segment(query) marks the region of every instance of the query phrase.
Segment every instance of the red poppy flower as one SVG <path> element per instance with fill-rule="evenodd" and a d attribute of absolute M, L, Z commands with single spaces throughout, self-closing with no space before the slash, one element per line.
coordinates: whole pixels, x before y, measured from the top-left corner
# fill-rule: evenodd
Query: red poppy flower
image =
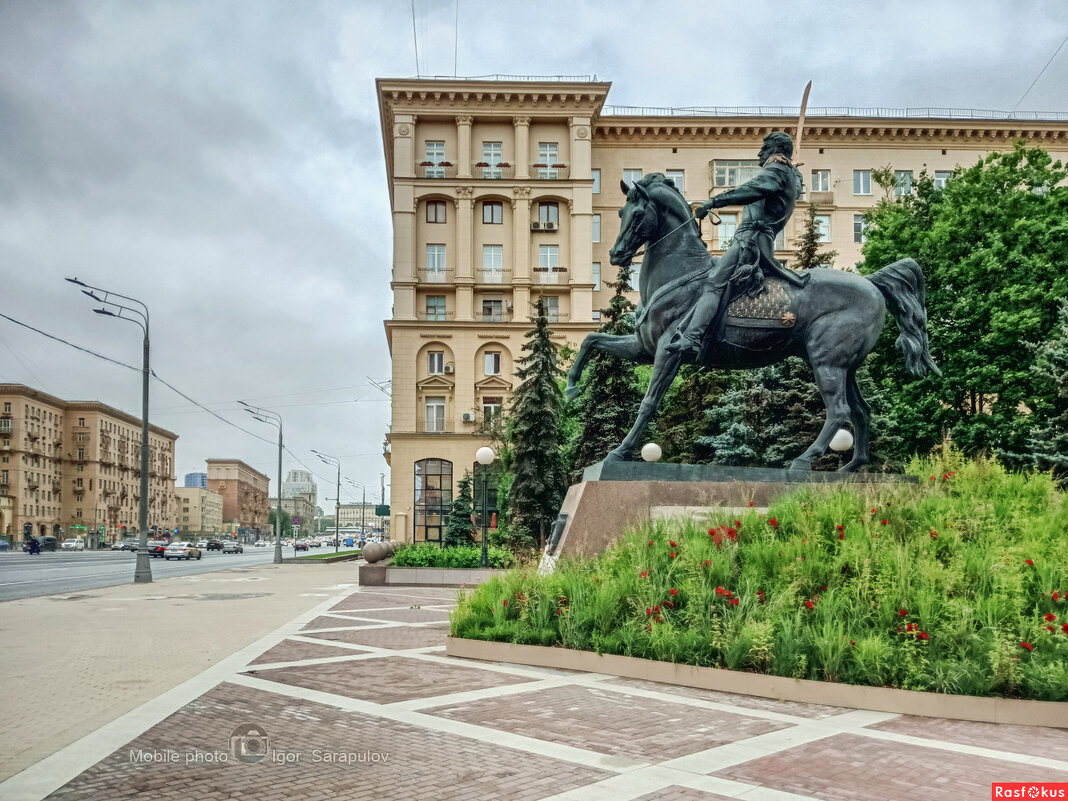
<path fill-rule="evenodd" d="M 872 508 L 871 511 L 872 515 L 873 514 L 877 512 L 877 508 Z"/>
<path fill-rule="evenodd" d="M 639 573 L 639 577 L 642 578 L 648 578 L 648 571 L 643 571 Z"/>
<path fill-rule="evenodd" d="M 502 601 L 502 605 L 505 607 L 509 606 L 508 605 L 508 602 L 506 598 Z"/>
<path fill-rule="evenodd" d="M 1035 562 L 1031 559 L 1027 559 L 1025 561 L 1024 559 L 1025 563 L 1026 564 L 1033 567 Z"/>
<path fill-rule="evenodd" d="M 907 633 L 918 629 L 917 625 L 911 622 L 906 625 L 906 629 L 905 629 Z"/>
<path fill-rule="evenodd" d="M 647 624 L 645 628 L 645 629 L 647 632 L 651 632 L 651 625 Z"/>
<path fill-rule="evenodd" d="M 736 528 L 740 528 L 742 524 L 740 520 L 734 520 L 733 523 Z"/>
<path fill-rule="evenodd" d="M 701 563 L 703 567 L 708 567 L 712 565 L 712 562 L 709 560 L 705 560 Z"/>
<path fill-rule="evenodd" d="M 836 525 L 835 528 L 839 531 L 844 531 L 845 529 L 846 528 L 842 525 Z"/>
<path fill-rule="evenodd" d="M 881 522 L 881 525 L 887 525 L 889 521 L 887 519 L 883 519 Z"/>
<path fill-rule="evenodd" d="M 907 609 L 901 608 L 900 610 L 899 608 L 898 613 L 897 613 L 899 617 L 905 617 L 909 614 L 908 613 Z"/>
<path fill-rule="evenodd" d="M 751 501 L 747 503 L 749 507 L 753 507 L 755 502 Z"/>
<path fill-rule="evenodd" d="M 652 609 L 650 608 L 646 608 L 646 615 L 648 616 L 652 614 Z"/>
<path fill-rule="evenodd" d="M 670 608 L 674 608 L 674 603 L 669 600 L 664 602 L 664 605 Z"/>
<path fill-rule="evenodd" d="M 854 640 L 850 640 L 850 645 L 855 647 L 856 645 L 855 641 Z"/>
<path fill-rule="evenodd" d="M 730 598 L 729 603 L 736 606 L 740 603 L 739 599 L 735 598 Z"/>
<path fill-rule="evenodd" d="M 814 605 L 813 601 L 809 600 L 805 600 L 804 604 L 807 609 L 814 609 Z"/>
<path fill-rule="evenodd" d="M 1068 623 L 1064 623 L 1061 627 L 1062 632 L 1067 633 L 1068 633 Z"/>
<path fill-rule="evenodd" d="M 657 613 L 658 613 L 661 611 L 661 607 L 658 605 L 657 605 L 653 607 L 653 611 Z"/>
<path fill-rule="evenodd" d="M 918 639 L 923 640 L 927 640 L 928 638 L 928 633 L 925 631 L 920 631 L 917 636 L 918 636 Z"/>
<path fill-rule="evenodd" d="M 937 531 L 931 528 L 930 533 L 930 537 L 933 539 L 937 539 L 938 535 Z"/>
<path fill-rule="evenodd" d="M 1033 651 L 1033 647 L 1030 643 L 1021 641 L 1019 644 L 1020 646 L 1021 647 L 1029 651 Z"/>
<path fill-rule="evenodd" d="M 1057 591 L 1053 591 L 1052 590 L 1051 595 L 1052 600 L 1057 601 L 1060 599 L 1060 593 Z"/>
<path fill-rule="evenodd" d="M 838 538 L 840 540 L 844 540 L 845 538 L 845 534 L 846 533 L 843 532 L 839 533 Z"/>
<path fill-rule="evenodd" d="M 672 596 L 678 595 L 680 590 L 673 588 L 669 590 L 669 594 Z"/>
<path fill-rule="evenodd" d="M 1051 633 L 1055 633 L 1055 630 L 1056 631 L 1054 627 L 1049 625 L 1044 626 L 1044 628 L 1048 630 Z"/>
<path fill-rule="evenodd" d="M 1057 619 L 1055 614 L 1051 613 L 1047 613 L 1044 617 L 1044 619 L 1048 622 L 1052 622 L 1056 620 Z"/>
<path fill-rule="evenodd" d="M 773 527 L 778 527 L 779 523 L 776 518 L 773 517 L 768 520 L 768 524 L 772 526 Z"/>
<path fill-rule="evenodd" d="M 651 539 L 648 543 L 649 546 L 652 546 L 654 543 Z"/>
<path fill-rule="evenodd" d="M 675 552 L 671 552 L 668 557 L 673 559 L 676 558 L 676 554 Z"/>
<path fill-rule="evenodd" d="M 654 621 L 658 623 L 662 623 L 663 622 L 663 618 L 662 617 L 658 615 L 659 616 L 654 617 Z"/>
<path fill-rule="evenodd" d="M 931 475 L 933 476 L 929 476 L 929 480 L 931 481 L 935 481 L 935 476 Z"/>
<path fill-rule="evenodd" d="M 669 543 L 670 547 L 674 548 L 678 546 L 677 545 L 674 541 L 669 541 Z"/>

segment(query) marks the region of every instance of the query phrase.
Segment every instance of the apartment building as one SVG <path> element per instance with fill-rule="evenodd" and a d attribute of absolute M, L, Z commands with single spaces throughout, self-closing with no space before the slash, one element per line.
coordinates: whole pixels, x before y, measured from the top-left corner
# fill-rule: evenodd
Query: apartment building
<path fill-rule="evenodd" d="M 0 384 L 0 535 L 19 542 L 28 526 L 33 535 L 69 536 L 74 532 L 86 537 L 91 531 L 108 542 L 137 533 L 140 501 L 141 419 L 96 401 L 66 401 L 20 384 Z M 148 525 L 166 529 L 175 527 L 174 452 L 177 434 L 149 425 L 149 484 Z"/>
<path fill-rule="evenodd" d="M 313 494 L 309 492 L 283 496 L 281 503 L 283 512 L 289 514 L 293 519 L 294 532 L 299 532 L 300 537 L 314 532 L 314 521 L 316 508 L 313 499 Z M 269 498 L 269 505 L 271 510 L 277 509 L 279 502 L 277 497 Z M 288 482 L 283 482 L 284 487 Z"/>
<path fill-rule="evenodd" d="M 175 487 L 176 505 L 176 526 L 181 537 L 186 538 L 201 535 L 214 535 L 222 532 L 223 520 L 223 500 L 221 495 L 196 486 L 192 487 Z"/>
<path fill-rule="evenodd" d="M 575 346 L 600 324 L 600 310 L 608 305 L 615 272 L 608 259 L 624 197 L 620 187 L 654 171 L 666 174 L 695 203 L 746 181 L 759 167 L 755 157 L 765 134 L 781 129 L 796 136 L 797 109 L 662 109 L 607 106 L 609 82 L 557 80 L 378 79 L 377 88 L 393 223 L 392 314 L 384 323 L 392 358 L 392 416 L 385 455 L 391 471 L 391 537 L 400 541 L 441 541 L 457 482 L 467 470 L 477 475 L 474 452 L 492 440 L 486 431 L 510 398 L 533 303 L 543 301 L 557 341 Z M 992 119 L 992 113 L 947 110 L 809 109 L 800 159 L 807 193 L 777 244 L 777 258 L 788 264 L 806 220 L 808 201 L 815 203 L 822 240 L 839 253 L 833 267 L 851 270 L 860 259 L 864 215 L 883 195 L 874 172 L 889 166 L 895 178 L 890 193 L 907 194 L 923 169 L 942 184 L 956 166 L 969 166 L 987 152 L 1012 149 L 1014 139 L 1025 138 L 1062 157 L 1068 150 L 1068 115 L 1049 115 L 1051 119 Z M 740 220 L 741 207 L 721 209 L 719 225 L 702 224 L 702 237 L 713 254 L 721 254 Z M 636 285 L 641 265 L 636 261 L 631 285 Z M 494 521 L 494 495 L 486 501 Z"/>
<path fill-rule="evenodd" d="M 207 468 L 207 490 L 222 496 L 222 519 L 225 530 L 244 536 L 251 536 L 269 532 L 268 518 L 269 478 L 240 460 L 215 458 L 206 460 Z"/>

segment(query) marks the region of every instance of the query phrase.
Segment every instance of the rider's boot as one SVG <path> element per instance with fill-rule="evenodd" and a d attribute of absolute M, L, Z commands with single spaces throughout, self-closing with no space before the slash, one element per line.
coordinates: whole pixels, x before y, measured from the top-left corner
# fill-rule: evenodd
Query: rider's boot
<path fill-rule="evenodd" d="M 712 291 L 706 291 L 702 295 L 687 326 L 679 325 L 665 349 L 666 353 L 670 355 L 678 353 L 695 358 L 700 355 L 707 329 L 715 317 L 719 304 L 719 293 Z"/>

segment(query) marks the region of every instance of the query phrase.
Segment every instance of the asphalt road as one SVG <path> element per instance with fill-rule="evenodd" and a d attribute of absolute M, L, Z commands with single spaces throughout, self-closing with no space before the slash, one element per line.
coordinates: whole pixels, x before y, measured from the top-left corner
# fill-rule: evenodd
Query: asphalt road
<path fill-rule="evenodd" d="M 131 551 L 98 551 L 68 552 L 56 551 L 33 556 L 19 552 L 0 552 L 0 601 L 71 592 L 132 583 L 136 556 Z M 165 560 L 161 558 L 150 559 L 153 578 L 174 577 L 216 571 L 234 567 L 256 565 L 273 562 L 274 547 L 260 548 L 246 547 L 243 554 L 224 554 L 218 551 L 205 551 L 201 560 Z M 293 557 L 293 548 L 283 548 L 283 557 Z"/>

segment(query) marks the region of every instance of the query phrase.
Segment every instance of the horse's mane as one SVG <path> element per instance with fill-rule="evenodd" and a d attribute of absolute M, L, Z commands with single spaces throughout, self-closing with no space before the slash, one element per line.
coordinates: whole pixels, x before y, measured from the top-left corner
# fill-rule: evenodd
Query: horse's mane
<path fill-rule="evenodd" d="M 672 180 L 662 173 L 650 173 L 635 182 L 651 193 L 655 193 L 664 201 L 675 206 L 678 213 L 684 217 L 692 217 L 692 212 L 689 205 L 678 188 Z M 694 227 L 696 232 L 698 228 L 695 220 Z"/>

